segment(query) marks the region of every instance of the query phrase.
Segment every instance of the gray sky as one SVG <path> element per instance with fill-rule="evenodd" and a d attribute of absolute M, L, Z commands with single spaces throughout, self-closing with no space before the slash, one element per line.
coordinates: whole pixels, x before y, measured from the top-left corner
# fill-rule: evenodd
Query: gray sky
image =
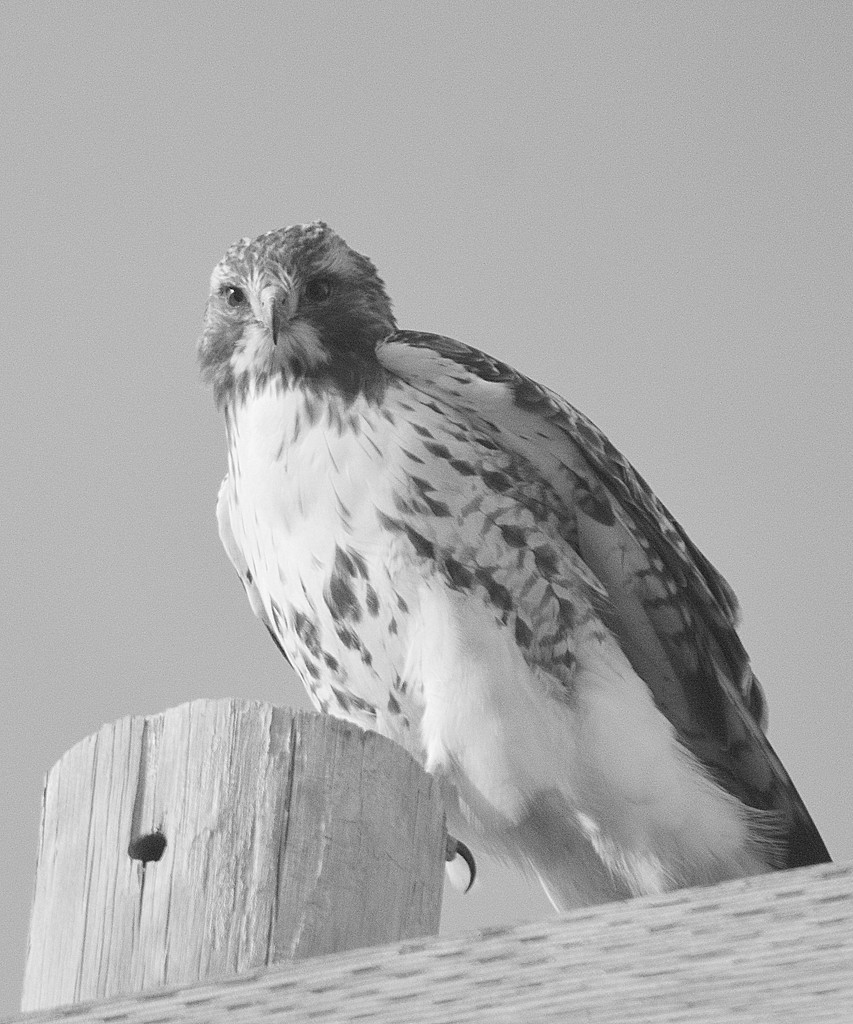
<path fill-rule="evenodd" d="M 446 333 L 500 356 L 561 393 L 591 416 L 623 450 L 739 594 L 744 614 L 743 637 L 770 698 L 772 738 L 837 859 L 853 857 L 850 661 L 853 608 L 851 417 L 853 6 L 845 2 L 344 4 L 6 3 L 0 52 L 3 259 L 2 530 L 2 818 L 7 826 L 0 908 L 0 1012 L 18 1006 L 43 774 L 65 749 L 109 719 L 164 709 L 197 696 L 247 696 L 304 706 L 304 697 L 246 603 L 217 537 L 213 509 L 226 458 L 222 425 L 196 374 L 194 353 L 211 267 L 234 238 L 321 216 L 376 263 L 395 301 L 400 326 Z M 444 927 L 455 930 L 551 913 L 537 889 L 483 862 L 484 883 L 473 895 L 446 897 Z"/>

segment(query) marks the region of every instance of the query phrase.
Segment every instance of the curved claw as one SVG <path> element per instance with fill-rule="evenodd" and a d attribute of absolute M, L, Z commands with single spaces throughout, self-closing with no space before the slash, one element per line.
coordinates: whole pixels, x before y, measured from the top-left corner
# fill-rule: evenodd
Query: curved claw
<path fill-rule="evenodd" d="M 463 893 L 468 893 L 471 889 L 474 883 L 477 873 L 475 860 L 472 853 L 465 843 L 448 835 L 446 849 L 446 859 L 448 862 L 453 860 L 460 855 L 465 862 L 469 870 L 470 876 L 469 881 Z"/>

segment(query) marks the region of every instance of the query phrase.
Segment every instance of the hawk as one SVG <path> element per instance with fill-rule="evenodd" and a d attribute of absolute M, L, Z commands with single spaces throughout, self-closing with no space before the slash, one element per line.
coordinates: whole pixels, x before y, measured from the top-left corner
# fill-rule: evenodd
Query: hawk
<path fill-rule="evenodd" d="M 639 475 L 590 420 L 555 394 L 482 352 L 446 337 L 397 329 L 388 296 L 373 264 L 321 222 L 278 230 L 234 243 L 214 270 L 198 359 L 225 419 L 229 464 L 216 507 L 221 537 L 257 615 L 305 684 L 316 708 L 393 738 L 441 780 L 452 834 L 534 871 L 559 909 L 829 860 L 827 849 L 765 734 L 766 702 L 736 632 L 738 609 L 733 592 Z"/>

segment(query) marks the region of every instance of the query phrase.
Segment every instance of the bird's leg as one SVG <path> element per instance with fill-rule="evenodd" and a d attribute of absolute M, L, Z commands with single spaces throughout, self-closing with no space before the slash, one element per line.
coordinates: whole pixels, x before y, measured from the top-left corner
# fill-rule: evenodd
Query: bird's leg
<path fill-rule="evenodd" d="M 469 892 L 473 885 L 476 877 L 476 865 L 474 857 L 467 845 L 461 841 L 449 835 L 448 834 L 446 845 L 446 861 L 449 863 L 460 857 L 465 861 L 469 871 L 469 880 L 467 885 L 464 890 L 465 893 Z"/>

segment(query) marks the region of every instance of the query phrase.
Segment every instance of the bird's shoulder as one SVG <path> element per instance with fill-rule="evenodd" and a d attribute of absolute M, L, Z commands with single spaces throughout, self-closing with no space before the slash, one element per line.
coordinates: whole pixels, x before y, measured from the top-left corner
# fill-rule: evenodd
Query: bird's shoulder
<path fill-rule="evenodd" d="M 620 519 L 651 557 L 662 561 L 670 574 L 699 601 L 705 611 L 724 629 L 734 630 L 740 613 L 733 589 L 695 545 L 638 472 L 589 418 L 561 397 L 495 357 L 450 338 L 421 332 L 397 331 L 378 345 L 377 356 L 386 369 L 415 387 L 480 420 L 502 443 L 524 455 L 563 494 L 570 485 L 573 503 L 580 513 L 607 531 Z"/>

